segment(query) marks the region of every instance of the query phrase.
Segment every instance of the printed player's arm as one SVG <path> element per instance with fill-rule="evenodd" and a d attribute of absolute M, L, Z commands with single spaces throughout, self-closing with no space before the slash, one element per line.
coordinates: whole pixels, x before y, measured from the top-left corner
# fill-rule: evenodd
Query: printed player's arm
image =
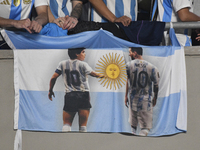
<path fill-rule="evenodd" d="M 57 79 L 60 75 L 59 74 L 55 72 L 51 78 L 50 81 L 49 87 L 49 91 L 48 96 L 51 101 L 52 101 L 52 95 L 55 97 L 53 90 L 53 88 L 55 84 Z"/>

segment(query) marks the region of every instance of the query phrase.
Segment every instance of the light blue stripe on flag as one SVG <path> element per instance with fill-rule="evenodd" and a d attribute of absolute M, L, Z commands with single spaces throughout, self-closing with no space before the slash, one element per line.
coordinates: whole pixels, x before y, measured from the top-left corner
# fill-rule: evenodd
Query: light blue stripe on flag
<path fill-rule="evenodd" d="M 20 90 L 20 104 L 19 119 L 18 123 L 19 125 L 19 129 L 25 130 L 44 131 L 60 132 L 62 129 L 62 114 L 64 103 L 64 91 L 60 92 L 55 92 L 55 97 L 52 102 L 48 98 L 48 91 L 36 91 Z M 123 99 L 124 99 L 124 93 L 118 92 L 120 93 L 106 92 L 90 92 L 90 96 L 92 107 L 90 111 L 90 114 L 88 122 L 87 129 L 90 132 L 130 132 L 130 126 L 128 122 L 128 109 L 125 107 Z M 78 120 L 77 115 L 73 122 L 72 131 L 78 131 Z"/>
<path fill-rule="evenodd" d="M 42 131 L 60 132 L 62 129 L 62 111 L 64 103 L 64 92 L 55 92 L 55 97 L 52 102 L 47 97 L 48 91 L 32 91 L 20 90 L 20 104 L 19 119 L 18 123 L 19 125 L 19 129 L 25 130 Z M 87 127 L 88 132 L 124 132 L 131 133 L 130 125 L 128 122 L 128 109 L 124 105 L 124 93 L 100 92 L 90 92 L 92 108 L 91 109 Z M 153 111 L 154 115 L 153 122 L 153 127 L 150 132 L 148 136 L 158 136 L 174 134 L 180 132 L 184 132 L 176 127 L 177 115 L 179 106 L 180 98 L 180 93 L 176 93 L 164 98 L 159 98 L 155 107 Z M 72 131 L 78 131 L 78 117 L 76 116 L 73 122 Z"/>
<path fill-rule="evenodd" d="M 174 55 L 175 51 L 181 48 L 177 46 L 178 47 L 169 47 L 165 46 L 161 46 L 159 47 L 153 47 L 155 48 L 149 47 L 145 48 L 144 52 L 143 50 L 143 55 L 150 56 L 165 57 L 171 56 Z"/>
<path fill-rule="evenodd" d="M 115 36 L 111 33 L 107 31 L 103 30 L 91 31 L 83 32 L 81 33 L 68 36 L 57 37 L 53 37 L 35 34 L 31 34 L 27 32 L 17 32 L 7 31 L 5 30 L 4 36 L 10 37 L 8 39 L 12 42 L 8 42 L 13 49 L 63 49 L 80 47 L 91 48 L 109 48 L 113 49 L 118 48 L 124 48 L 137 46 L 139 44 L 132 43 L 128 41 L 123 40 Z"/>
<path fill-rule="evenodd" d="M 186 41 L 185 46 L 191 46 L 191 42 L 192 43 L 190 38 L 186 35 L 185 34 L 186 38 Z"/>
<path fill-rule="evenodd" d="M 153 111 L 154 114 L 158 114 L 157 115 L 153 115 L 153 126 L 154 128 L 150 130 L 149 136 L 158 136 L 174 134 L 181 132 L 185 132 L 184 131 L 179 129 L 176 127 L 178 111 L 179 107 L 180 99 L 180 93 L 174 93 L 176 94 L 172 94 L 167 97 L 159 98 L 157 101 L 157 103 Z"/>
<path fill-rule="evenodd" d="M 56 92 L 56 100 L 52 101 L 51 102 L 48 98 L 48 91 L 36 91 L 20 90 L 19 92 L 20 96 L 19 111 L 19 115 L 18 128 L 24 130 L 45 131 L 61 131 L 62 127 L 62 110 L 59 110 L 63 104 L 63 102 L 64 92 Z"/>

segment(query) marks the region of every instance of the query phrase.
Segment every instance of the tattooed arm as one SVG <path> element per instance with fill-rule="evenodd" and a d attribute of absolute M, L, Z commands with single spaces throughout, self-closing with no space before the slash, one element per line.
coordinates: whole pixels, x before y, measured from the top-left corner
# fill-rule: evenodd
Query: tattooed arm
<path fill-rule="evenodd" d="M 82 11 L 83 4 L 82 1 L 74 0 L 72 0 L 72 11 L 70 16 L 65 16 L 65 20 L 66 19 L 63 25 L 63 29 L 67 29 L 69 30 L 75 27 L 78 22 L 79 17 L 80 18 Z"/>
<path fill-rule="evenodd" d="M 72 8 L 73 8 L 71 13 L 71 17 L 74 17 L 78 19 L 80 18 L 82 11 L 83 4 L 82 1 L 73 0 L 72 3 Z"/>

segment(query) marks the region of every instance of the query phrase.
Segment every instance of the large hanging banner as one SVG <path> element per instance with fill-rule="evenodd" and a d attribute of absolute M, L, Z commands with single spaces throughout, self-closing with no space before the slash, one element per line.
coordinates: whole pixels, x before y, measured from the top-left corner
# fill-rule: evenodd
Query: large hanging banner
<path fill-rule="evenodd" d="M 59 44 L 62 49 L 52 49 L 48 46 L 53 43 L 46 43 L 47 49 L 41 48 L 46 44 L 41 44 L 37 49 L 14 49 L 14 74 L 15 96 L 15 105 L 14 128 L 22 130 L 39 131 L 62 132 L 64 122 L 68 121 L 66 115 L 71 115 L 72 124 L 71 129 L 72 132 L 78 132 L 82 130 L 79 126 L 82 114 L 80 110 L 82 110 L 81 106 L 77 109 L 77 113 L 73 114 L 75 107 L 71 112 L 67 106 L 68 99 L 72 101 L 76 99 L 84 101 L 83 95 L 76 93 L 66 97 L 65 95 L 73 90 L 88 91 L 89 95 L 86 99 L 90 101 L 91 108 L 87 116 L 88 120 L 86 126 L 88 132 L 109 132 L 132 133 L 138 135 L 157 136 L 170 135 L 187 131 L 187 105 L 186 82 L 186 74 L 184 48 L 182 47 L 168 46 L 164 47 L 160 46 L 150 47 L 135 44 L 116 38 L 106 31 L 97 31 L 82 33 L 79 38 L 78 35 L 72 36 L 70 41 L 65 39 L 59 38 Z M 70 47 L 75 48 L 85 47 L 84 52 L 84 58 L 79 58 L 80 54 L 75 54 L 80 61 L 69 58 Z M 135 55 L 130 52 L 130 46 L 133 49 L 140 47 L 143 53 L 139 54 L 139 52 Z M 52 83 L 54 84 L 52 97 L 51 101 L 48 95 Z M 125 102 L 126 90 L 126 84 L 129 87 L 128 102 Z M 32 45 L 37 44 L 41 41 L 33 40 Z M 156 104 L 153 98 L 157 94 L 157 99 Z M 56 80 L 50 80 L 56 74 Z M 134 61 L 130 59 L 139 55 Z M 21 46 L 18 41 L 15 47 Z M 12 36 L 8 36 L 9 40 L 12 41 Z M 133 131 L 133 127 L 136 127 L 136 131 Z M 137 98 L 138 90 L 140 96 Z M 78 62 L 80 66 L 75 66 Z M 144 131 L 148 128 L 149 132 Z M 80 38 L 85 40 L 81 42 Z M 100 73 L 100 77 L 96 76 Z M 82 75 L 87 73 L 87 76 Z M 6 31 L 9 35 L 11 33 Z M 69 111 L 71 113 L 65 114 Z M 127 84 L 127 78 L 129 79 Z"/>

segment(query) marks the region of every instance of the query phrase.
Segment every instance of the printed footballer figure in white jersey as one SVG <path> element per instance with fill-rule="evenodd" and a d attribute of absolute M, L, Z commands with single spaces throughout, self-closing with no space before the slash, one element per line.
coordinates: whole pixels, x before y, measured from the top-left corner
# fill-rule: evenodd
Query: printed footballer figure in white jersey
<path fill-rule="evenodd" d="M 87 132 L 87 128 L 86 128 L 89 115 L 91 106 L 90 101 L 89 90 L 88 77 L 86 76 L 90 75 L 94 77 L 103 77 L 103 76 L 93 71 L 93 70 L 87 63 L 82 61 L 85 59 L 85 52 L 84 48 L 77 48 L 75 49 L 69 49 L 68 52 L 70 59 L 60 62 L 58 67 L 57 68 L 50 81 L 49 93 L 48 96 L 51 101 L 52 101 L 52 95 L 55 96 L 53 90 L 53 88 L 55 84 L 57 78 L 62 74 L 64 80 L 65 88 L 65 102 L 63 110 L 63 127 L 62 131 L 65 132 L 71 131 L 71 126 L 75 115 L 78 111 L 79 119 L 79 131 L 82 132 Z"/>
<path fill-rule="evenodd" d="M 134 134 L 136 134 L 137 127 L 139 122 L 139 125 L 141 129 L 141 130 L 139 134 L 141 136 L 147 136 L 152 126 L 153 117 L 152 106 L 154 107 L 156 104 L 158 92 L 159 74 L 158 69 L 153 65 L 142 58 L 142 48 L 140 47 L 133 47 L 129 49 L 129 56 L 130 56 L 132 60 L 126 64 L 127 76 L 128 76 L 127 81 L 125 99 L 125 105 L 128 107 L 129 104 L 129 121 L 131 125 L 133 135 Z M 128 98 L 128 92 L 130 97 Z"/>

